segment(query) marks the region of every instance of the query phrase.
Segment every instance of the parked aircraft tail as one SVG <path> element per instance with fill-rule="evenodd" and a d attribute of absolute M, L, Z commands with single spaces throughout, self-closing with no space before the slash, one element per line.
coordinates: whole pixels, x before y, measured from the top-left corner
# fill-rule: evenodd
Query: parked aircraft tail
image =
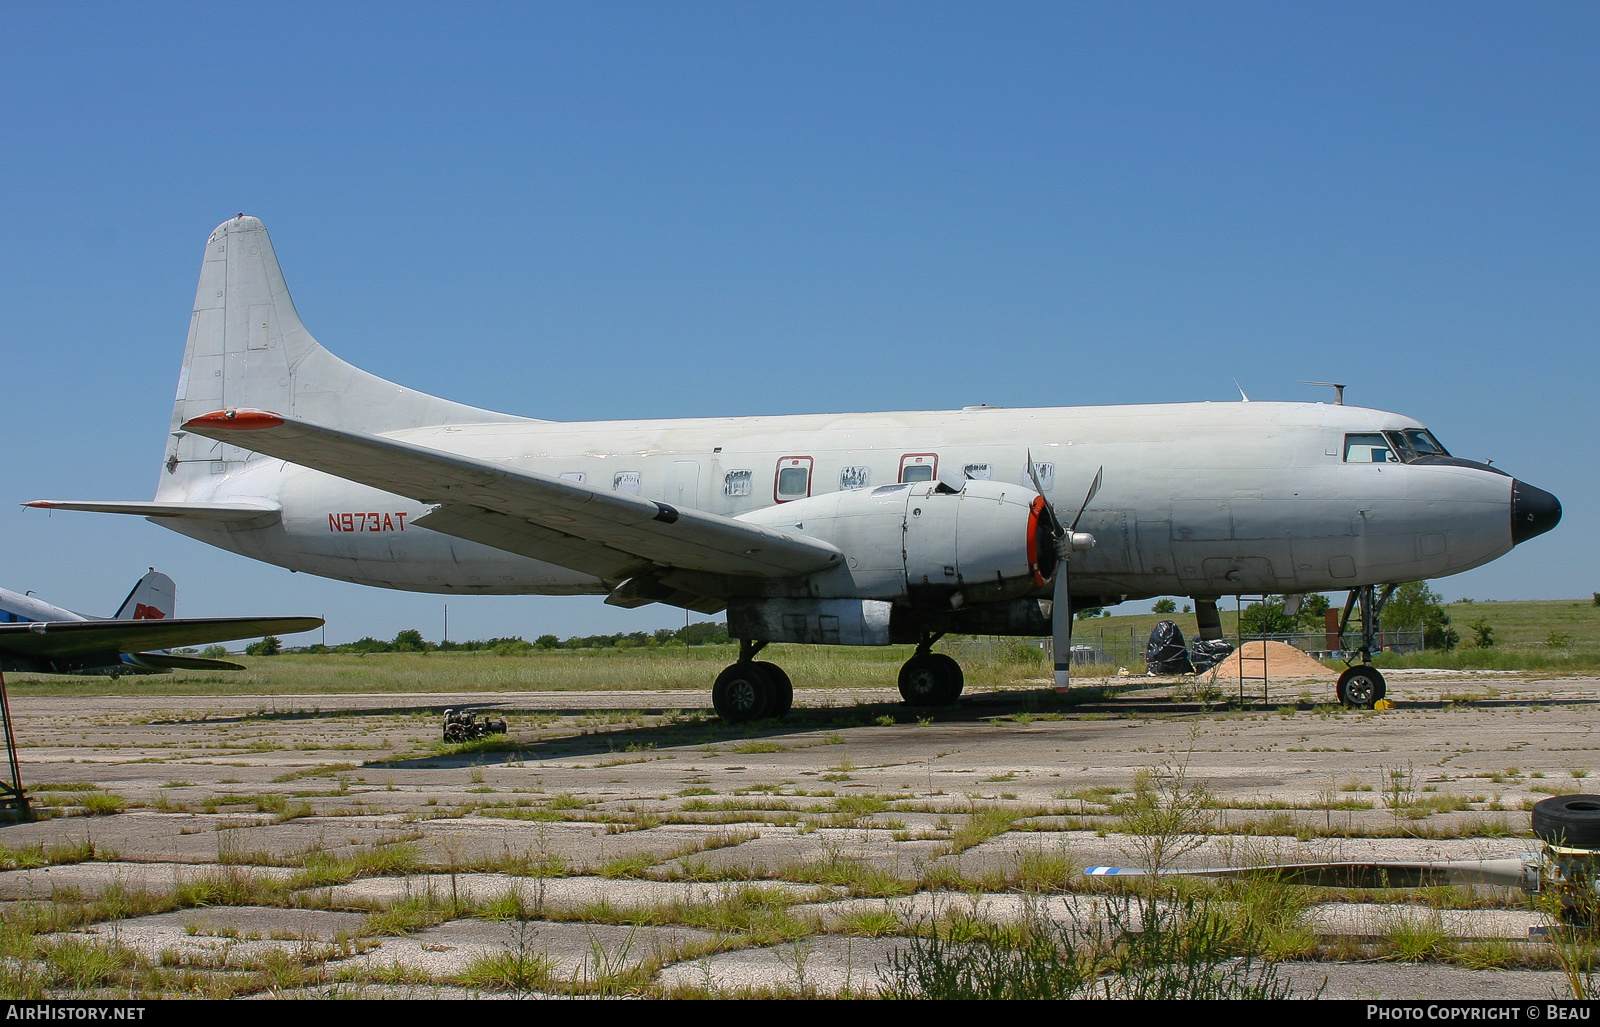
<path fill-rule="evenodd" d="M 126 620 L 169 619 L 175 614 L 175 583 L 170 577 L 151 568 L 136 584 L 116 612 L 113 619 Z"/>
<path fill-rule="evenodd" d="M 291 299 L 267 232 L 259 219 L 242 214 L 218 226 L 207 241 L 156 500 L 176 501 L 210 497 L 209 481 L 238 469 L 252 453 L 182 431 L 183 423 L 201 414 L 229 407 L 251 407 L 293 414 L 325 425 L 377 434 L 436 424 L 523 420 L 518 418 L 444 400 L 391 383 L 352 366 L 321 347 L 303 325 Z"/>

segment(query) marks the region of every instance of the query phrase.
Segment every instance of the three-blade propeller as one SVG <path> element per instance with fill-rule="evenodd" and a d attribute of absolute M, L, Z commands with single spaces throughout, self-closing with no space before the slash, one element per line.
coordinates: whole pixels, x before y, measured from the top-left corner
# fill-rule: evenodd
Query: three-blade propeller
<path fill-rule="evenodd" d="M 1053 594 L 1051 620 L 1055 686 L 1058 691 L 1066 691 L 1070 686 L 1071 638 L 1073 616 L 1071 606 L 1068 568 L 1072 552 L 1086 551 L 1094 547 L 1096 541 L 1091 534 L 1078 532 L 1077 526 L 1085 510 L 1100 488 L 1103 476 L 1103 466 L 1099 469 L 1070 527 L 1064 527 L 1044 491 L 1030 450 L 1027 454 L 1028 470 L 1033 486 L 1044 500 L 1044 511 L 1054 543 L 1057 560 L 1053 575 Z"/>

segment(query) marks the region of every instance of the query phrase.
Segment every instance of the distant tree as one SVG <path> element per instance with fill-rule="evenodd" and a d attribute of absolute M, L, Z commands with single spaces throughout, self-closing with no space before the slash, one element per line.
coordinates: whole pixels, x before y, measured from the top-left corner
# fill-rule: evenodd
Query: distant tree
<path fill-rule="evenodd" d="M 282 650 L 282 642 L 276 636 L 268 635 L 259 641 L 246 646 L 245 653 L 252 656 L 274 656 L 280 654 Z"/>
<path fill-rule="evenodd" d="M 1496 645 L 1493 635 L 1494 630 L 1485 617 L 1481 617 L 1467 625 L 1474 634 L 1472 645 L 1477 648 L 1490 648 Z"/>
<path fill-rule="evenodd" d="M 1593 605 L 1600 608 L 1600 592 L 1593 592 Z"/>
<path fill-rule="evenodd" d="M 1077 620 L 1083 620 L 1098 617 L 1104 612 L 1104 607 L 1082 607 L 1074 610 L 1074 618 Z"/>
<path fill-rule="evenodd" d="M 1181 612 L 1187 614 L 1192 611 L 1192 607 L 1188 604 L 1183 604 Z"/>
<path fill-rule="evenodd" d="M 1151 612 L 1157 614 L 1172 614 L 1176 612 L 1177 608 L 1176 604 L 1171 598 L 1163 598 L 1154 603 L 1151 608 Z"/>
<path fill-rule="evenodd" d="M 534 644 L 540 649 L 545 650 L 552 650 L 560 646 L 560 641 L 558 637 L 552 634 L 545 634 L 540 636 L 536 639 Z"/>
<path fill-rule="evenodd" d="M 225 646 L 218 644 L 214 644 L 204 648 L 199 655 L 208 659 L 223 659 L 227 657 L 229 653 Z"/>
<path fill-rule="evenodd" d="M 315 643 L 304 647 L 299 650 L 302 653 L 318 655 L 332 653 L 332 649 L 321 643 Z"/>
<path fill-rule="evenodd" d="M 391 652 L 425 652 L 432 647 L 423 638 L 419 630 L 415 629 L 404 629 L 397 633 L 391 645 Z"/>
<path fill-rule="evenodd" d="M 1283 596 L 1268 596 L 1265 603 L 1259 602 L 1250 604 L 1242 611 L 1239 621 L 1239 630 L 1242 635 L 1285 634 L 1293 632 L 1296 627 L 1296 620 L 1285 613 Z"/>
<path fill-rule="evenodd" d="M 1311 593 L 1304 596 L 1296 619 L 1299 625 L 1305 630 L 1314 631 L 1321 630 L 1325 623 L 1324 615 L 1331 606 L 1326 596 L 1320 593 Z"/>
<path fill-rule="evenodd" d="M 1384 629 L 1396 631 L 1423 631 L 1425 648 L 1449 650 L 1455 648 L 1461 640 L 1459 633 L 1452 628 L 1448 612 L 1443 608 L 1441 595 L 1429 588 L 1426 582 L 1416 581 L 1400 584 L 1385 606 L 1381 618 Z"/>

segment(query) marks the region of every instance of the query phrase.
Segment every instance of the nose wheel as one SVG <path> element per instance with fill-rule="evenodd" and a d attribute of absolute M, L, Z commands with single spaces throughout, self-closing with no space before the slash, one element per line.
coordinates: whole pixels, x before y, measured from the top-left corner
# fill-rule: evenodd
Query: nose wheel
<path fill-rule="evenodd" d="M 1352 614 L 1359 604 L 1362 622 L 1362 641 L 1358 653 L 1361 663 L 1351 666 L 1340 675 L 1336 687 L 1336 697 L 1341 704 L 1349 708 L 1371 709 L 1386 696 L 1386 684 L 1382 674 L 1370 664 L 1373 654 L 1378 648 L 1381 629 L 1380 621 L 1382 609 L 1395 592 L 1397 586 L 1389 585 L 1380 595 L 1372 584 L 1350 590 L 1339 625 L 1339 638 L 1343 638 Z"/>
<path fill-rule="evenodd" d="M 790 712 L 793 702 L 793 685 L 786 672 L 773 663 L 754 660 L 754 656 L 765 646 L 765 642 L 741 640 L 741 656 L 739 661 L 723 670 L 714 683 L 712 694 L 713 708 L 723 720 L 730 723 L 741 723 L 770 718 L 782 719 Z"/>
<path fill-rule="evenodd" d="M 933 636 L 919 645 L 915 654 L 902 666 L 898 679 L 899 691 L 908 704 L 926 706 L 945 706 L 956 702 L 964 686 L 964 674 L 959 664 L 946 654 L 930 652 L 931 645 L 939 636 Z"/>
<path fill-rule="evenodd" d="M 1341 674 L 1336 685 L 1336 696 L 1341 704 L 1349 708 L 1371 709 L 1386 695 L 1386 683 L 1380 672 L 1370 665 L 1358 665 L 1348 669 Z"/>

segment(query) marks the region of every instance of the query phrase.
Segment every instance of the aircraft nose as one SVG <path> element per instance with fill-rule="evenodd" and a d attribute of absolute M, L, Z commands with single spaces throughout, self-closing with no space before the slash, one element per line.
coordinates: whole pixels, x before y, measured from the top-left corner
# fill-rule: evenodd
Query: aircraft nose
<path fill-rule="evenodd" d="M 1514 544 L 1518 544 L 1549 531 L 1559 523 L 1562 513 L 1560 501 L 1552 494 L 1514 478 L 1512 491 L 1511 514 L 1511 530 Z"/>

